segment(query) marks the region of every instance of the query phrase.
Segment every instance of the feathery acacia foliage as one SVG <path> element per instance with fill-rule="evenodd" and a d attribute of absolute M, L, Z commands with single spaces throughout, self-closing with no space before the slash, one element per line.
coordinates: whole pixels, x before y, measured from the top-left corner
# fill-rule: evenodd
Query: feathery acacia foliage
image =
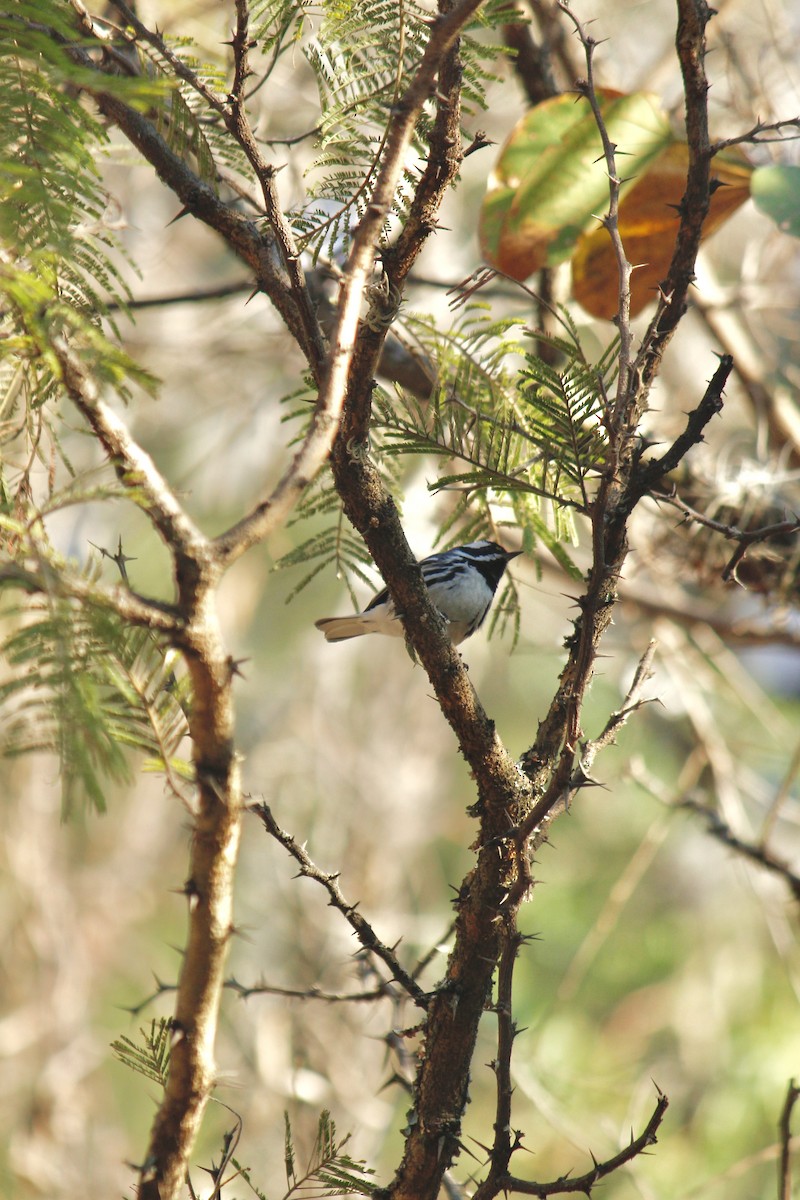
<path fill-rule="evenodd" d="M 327 1110 L 323 1110 L 319 1118 L 314 1145 L 304 1168 L 299 1167 L 293 1133 L 288 1114 L 284 1113 L 284 1160 L 287 1188 L 281 1200 L 289 1200 L 299 1196 L 321 1200 L 346 1195 L 372 1195 L 377 1186 L 371 1177 L 375 1173 L 362 1162 L 344 1152 L 351 1135 L 338 1136 L 335 1123 Z M 267 1200 L 266 1196 L 251 1180 L 251 1171 L 232 1157 L 231 1161 L 259 1200 Z"/>
<path fill-rule="evenodd" d="M 430 31 L 431 10 L 411 0 L 399 5 L 388 0 L 369 0 L 365 3 L 319 4 L 277 3 L 253 14 L 257 40 L 274 61 L 289 48 L 299 44 L 314 75 L 319 97 L 320 121 L 312 132 L 316 155 L 307 172 L 309 187 L 303 207 L 290 214 L 301 247 L 312 254 L 340 258 L 347 253 L 351 228 L 363 213 L 383 156 L 388 119 L 422 56 Z M 485 84 L 493 78 L 490 65 L 500 52 L 496 42 L 483 41 L 477 34 L 516 17 L 502 3 L 484 5 L 479 16 L 461 35 L 462 54 L 465 64 L 463 102 L 469 111 L 483 107 Z M 395 195 L 394 214 L 403 218 L 428 147 L 429 114 L 424 110 L 416 126 L 409 159 Z"/>
<path fill-rule="evenodd" d="M 0 18 L 0 355 L 0 446 L 0 525 L 6 558 L 23 569 L 29 561 L 57 574 L 66 566 L 50 545 L 43 517 L 60 505 L 119 495 L 118 486 L 62 483 L 57 466 L 73 471 L 62 450 L 54 401 L 59 397 L 62 371 L 54 345 L 65 336 L 94 378 L 127 399 L 132 381 L 152 392 L 153 378 L 136 365 L 101 325 L 113 306 L 124 309 L 129 295 L 120 270 L 120 251 L 112 226 L 113 205 L 102 184 L 97 163 L 108 137 L 76 92 L 88 73 L 74 64 L 64 48 L 77 34 L 64 6 L 39 0 L 27 0 Z M 147 631 L 132 630 L 107 612 L 54 595 L 7 606 L 3 615 L 12 628 L 0 647 L 10 674 L 0 685 L 6 753 L 45 749 L 59 754 L 65 811 L 83 794 L 101 811 L 105 806 L 105 780 L 128 780 L 131 770 L 122 746 L 134 746 L 157 758 L 170 759 L 186 729 L 177 694 L 162 690 L 172 671 L 165 667 L 164 651 Z M 160 90 L 147 81 L 114 80 L 113 87 L 138 102 L 151 101 Z M 20 577 L 12 569 L 3 576 L 4 592 L 19 585 Z M 44 483 L 31 477 L 37 459 L 48 467 Z"/>
<path fill-rule="evenodd" d="M 170 1046 L 173 1033 L 169 1019 L 152 1019 L 149 1029 L 140 1029 L 141 1042 L 137 1043 L 128 1036 L 123 1035 L 111 1044 L 111 1048 L 118 1060 L 130 1069 L 163 1088 L 166 1084 L 169 1068 Z"/>
<path fill-rule="evenodd" d="M 482 310 L 469 310 L 458 327 L 444 339 L 430 322 L 417 322 L 417 336 L 440 367 L 437 386 L 429 404 L 402 395 L 402 404 L 381 404 L 381 422 L 387 434 L 387 445 L 397 453 L 429 453 L 459 461 L 469 468 L 463 472 L 443 476 L 430 486 L 434 489 L 456 485 L 473 491 L 490 489 L 496 493 L 526 492 L 561 507 L 586 512 L 591 477 L 601 469 L 605 456 L 605 437 L 602 424 L 608 385 L 613 380 L 618 345 L 613 340 L 596 364 L 587 361 L 575 329 L 567 324 L 568 337 L 546 339 L 559 353 L 562 365 L 554 368 L 526 349 L 519 321 L 494 321 Z"/>
<path fill-rule="evenodd" d="M 100 180 L 97 160 L 108 139 L 105 131 L 75 92 L 88 73 L 75 65 L 60 44 L 75 41 L 75 25 L 66 19 L 67 9 L 46 0 L 23 0 L 11 14 L 0 14 L 0 241 L 3 247 L 3 269 L 0 282 L 5 291 L 11 281 L 23 273 L 37 281 L 67 306 L 94 319 L 107 314 L 110 300 L 123 308 L 128 293 L 119 270 L 119 246 L 110 227 L 111 202 Z M 116 90 L 142 102 L 153 97 L 156 89 L 146 81 L 115 80 Z"/>
<path fill-rule="evenodd" d="M 105 781 L 129 781 L 133 773 L 125 747 L 145 753 L 153 765 L 169 774 L 186 774 L 187 766 L 175 756 L 187 730 L 185 710 L 188 700 L 185 679 L 175 675 L 176 657 L 149 630 L 130 628 L 117 617 L 93 606 L 53 597 L 31 600 L 17 613 L 22 622 L 0 648 L 11 677 L 0 681 L 0 711 L 3 715 L 3 750 L 7 755 L 46 750 L 59 755 L 64 812 L 69 812 L 84 795 L 98 811 L 106 810 Z"/>
<path fill-rule="evenodd" d="M 65 331 L 76 335 L 95 372 L 125 394 L 125 375 L 135 375 L 141 384 L 148 378 L 100 328 L 101 319 L 110 315 L 112 305 L 124 310 L 129 292 L 122 276 L 119 245 L 112 228 L 113 205 L 101 182 L 97 162 L 108 141 L 104 127 L 91 115 L 75 91 L 88 74 L 72 62 L 62 45 L 76 38 L 74 24 L 66 19 L 65 7 L 43 0 L 25 0 L 10 14 L 0 14 L 0 292 L 2 299 L 0 365 L 8 385 L 3 393 L 2 438 L 31 426 L 25 415 L 38 410 L 53 396 L 61 373 L 52 351 L 52 339 Z M 114 88 L 142 102 L 155 94 L 149 82 L 114 80 Z M 14 487 L 4 476 L 5 491 Z"/>
<path fill-rule="evenodd" d="M 613 339 L 595 364 L 587 360 L 574 325 L 563 313 L 564 337 L 535 338 L 557 349 L 561 365 L 553 367 L 530 351 L 532 336 L 518 320 L 495 321 L 481 306 L 471 306 L 447 334 L 439 332 L 432 321 L 418 317 L 406 317 L 418 341 L 438 367 L 438 379 L 431 398 L 424 402 L 401 390 L 396 397 L 379 395 L 377 424 L 387 453 L 433 455 L 462 469 L 446 470 L 428 484 L 431 491 L 446 489 L 464 492 L 464 501 L 457 514 L 460 520 L 476 509 L 488 513 L 490 505 L 507 510 L 509 521 L 522 530 L 526 550 L 542 541 L 571 574 L 577 574 L 564 545 L 574 538 L 573 513 L 586 513 L 594 480 L 604 464 L 606 452 L 604 421 L 608 388 L 614 376 L 618 343 Z M 485 518 L 469 526 L 474 537 L 491 535 Z"/>

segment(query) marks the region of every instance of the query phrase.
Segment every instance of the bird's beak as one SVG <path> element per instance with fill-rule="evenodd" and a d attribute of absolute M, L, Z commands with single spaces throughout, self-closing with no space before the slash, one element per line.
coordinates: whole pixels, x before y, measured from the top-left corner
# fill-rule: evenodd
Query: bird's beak
<path fill-rule="evenodd" d="M 506 560 L 509 561 L 514 558 L 515 558 L 523 553 L 522 549 L 515 551 L 506 551 Z"/>

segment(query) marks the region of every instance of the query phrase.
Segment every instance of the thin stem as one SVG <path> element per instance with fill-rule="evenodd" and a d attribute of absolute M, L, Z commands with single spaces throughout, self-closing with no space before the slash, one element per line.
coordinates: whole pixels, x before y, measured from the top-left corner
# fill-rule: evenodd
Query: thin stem
<path fill-rule="evenodd" d="M 778 1168 L 778 1200 L 791 1200 L 791 1119 L 795 1105 L 800 1095 L 800 1089 L 794 1079 L 790 1079 L 785 1100 L 779 1122 L 780 1154 Z"/>

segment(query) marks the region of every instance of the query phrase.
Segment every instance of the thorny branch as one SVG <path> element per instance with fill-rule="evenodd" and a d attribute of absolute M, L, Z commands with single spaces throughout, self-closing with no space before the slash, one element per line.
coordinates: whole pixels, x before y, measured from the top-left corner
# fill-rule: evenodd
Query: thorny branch
<path fill-rule="evenodd" d="M 224 981 L 223 987 L 245 1000 L 254 995 L 274 995 L 282 998 L 304 1000 L 318 1000 L 324 1003 L 359 1003 L 372 1002 L 394 997 L 391 983 L 387 982 L 372 989 L 355 992 L 334 993 L 325 991 L 315 985 L 305 989 L 294 989 L 263 983 L 245 986 L 232 976 Z M 176 991 L 176 985 L 156 979 L 156 986 L 152 992 L 136 1003 L 125 1006 L 123 1010 L 137 1017 L 158 998 Z"/>
<path fill-rule="evenodd" d="M 177 593 L 175 609 L 179 623 L 172 640 L 183 650 L 193 688 L 193 704 L 188 715 L 198 796 L 187 884 L 189 931 L 176 997 L 170 1070 L 161 1106 L 153 1124 L 148 1152 L 140 1171 L 140 1200 L 166 1200 L 176 1195 L 184 1182 L 189 1156 L 214 1080 L 214 1045 L 224 963 L 232 924 L 232 888 L 240 831 L 241 798 L 238 761 L 233 748 L 232 675 L 216 613 L 209 600 L 221 576 L 221 565 L 208 541 L 192 522 L 148 455 L 139 447 L 117 415 L 99 398 L 97 385 L 63 338 L 54 343 L 67 393 L 108 455 L 121 482 L 139 501 L 173 556 Z M 159 628 L 154 615 L 151 627 Z"/>
<path fill-rule="evenodd" d="M 434 1195 L 443 1171 L 459 1149 L 460 1116 L 465 1107 L 469 1063 L 494 964 L 501 958 L 508 939 L 514 937 L 516 912 L 530 885 L 527 841 L 569 788 L 579 743 L 581 706 L 593 672 L 598 646 L 616 602 L 619 577 L 627 554 L 627 520 L 649 485 L 659 479 L 674 455 L 679 460 L 718 410 L 729 366 L 719 368 L 684 437 L 658 461 L 643 468 L 635 451 L 637 421 L 645 400 L 635 371 L 630 372 L 623 403 L 615 405 L 613 434 L 619 446 L 592 507 L 593 561 L 558 691 L 532 749 L 522 759 L 525 778 L 516 771 L 430 609 L 393 508 L 368 460 L 350 455 L 351 437 L 363 443 L 369 405 L 349 396 L 343 412 L 343 431 L 334 448 L 334 474 L 349 517 L 362 533 L 404 618 L 406 628 L 475 776 L 479 799 L 475 809 L 481 820 L 476 869 L 463 883 L 459 898 L 455 946 L 447 967 L 447 986 L 459 999 L 455 1011 L 447 993 L 432 997 L 426 1030 L 426 1050 L 416 1083 L 417 1115 L 407 1138 L 403 1161 L 386 1195 L 395 1200 L 415 1200 Z M 696 21 L 682 31 L 685 54 L 687 38 L 696 57 L 701 56 L 703 23 Z M 689 244 L 692 265 L 697 242 Z"/>
<path fill-rule="evenodd" d="M 657 1141 L 657 1132 L 663 1120 L 669 1101 L 666 1095 L 658 1091 L 657 1104 L 644 1130 L 616 1155 L 602 1162 L 594 1161 L 594 1167 L 582 1176 L 562 1177 L 551 1182 L 539 1183 L 508 1175 L 501 1181 L 501 1189 L 507 1193 L 511 1192 L 542 1198 L 564 1194 L 579 1194 L 590 1196 L 594 1187 L 603 1179 L 644 1152 Z"/>
<path fill-rule="evenodd" d="M 661 361 L 685 310 L 689 290 L 694 278 L 696 260 L 703 228 L 710 204 L 710 172 L 711 150 L 708 128 L 708 81 L 705 71 L 705 28 L 715 12 L 702 0 L 678 0 L 678 23 L 676 46 L 683 79 L 686 131 L 689 150 L 689 165 L 685 192 L 680 205 L 680 221 L 672 259 L 655 314 L 647 329 L 634 365 L 635 372 L 641 380 L 640 403 L 644 404 L 651 385 L 660 367 Z"/>
<path fill-rule="evenodd" d="M 74 599 L 117 614 L 123 620 L 149 628 L 156 632 L 177 637 L 184 623 L 174 606 L 141 596 L 121 586 L 110 588 L 94 582 L 60 564 L 57 569 L 40 555 L 38 564 L 30 567 L 15 563 L 9 563 L 0 568 L 0 582 L 8 582 L 20 586 L 29 592 Z"/>
<path fill-rule="evenodd" d="M 262 822 L 267 832 L 284 847 L 299 865 L 300 875 L 317 881 L 328 892 L 330 905 L 340 911 L 356 935 L 363 948 L 372 953 L 388 967 L 394 980 L 398 982 L 418 1006 L 425 1009 L 428 1004 L 429 997 L 400 963 L 393 950 L 380 941 L 369 922 L 358 911 L 357 905 L 351 904 L 346 900 L 339 886 L 337 874 L 326 872 L 317 867 L 305 850 L 291 835 L 279 826 L 268 806 L 264 803 L 252 805 L 250 809 Z"/>
<path fill-rule="evenodd" d="M 202 551 L 206 544 L 204 537 L 185 512 L 150 457 L 132 438 L 126 425 L 100 397 L 99 388 L 64 338 L 58 338 L 54 346 L 61 368 L 64 386 L 73 402 L 105 451 L 121 483 L 131 492 L 142 496 L 141 503 L 166 545 L 177 553 Z"/>
<path fill-rule="evenodd" d="M 771 138 L 766 138 L 762 135 L 769 133 L 776 133 L 781 134 L 784 129 L 790 128 L 796 131 L 791 137 L 800 137 L 800 117 L 767 123 L 759 121 L 749 130 L 744 133 L 734 137 L 718 140 L 711 144 L 710 149 L 712 155 L 716 155 L 721 151 L 732 146 L 747 144 L 761 144 L 776 141 L 786 141 L 791 139 L 785 137 Z"/>
<path fill-rule="evenodd" d="M 616 420 L 609 421 L 609 436 L 613 440 L 630 395 L 632 381 L 630 376 L 631 366 L 632 331 L 630 322 L 631 282 L 632 267 L 627 258 L 619 229 L 619 205 L 622 180 L 618 173 L 616 159 L 616 146 L 611 140 L 604 121 L 594 82 L 594 55 L 596 43 L 572 12 L 566 0 L 559 0 L 558 7 L 572 22 L 584 49 L 587 72 L 587 79 L 577 81 L 575 89 L 589 101 L 601 140 L 608 174 L 609 192 L 609 205 L 607 214 L 602 218 L 602 225 L 607 231 L 612 244 L 617 265 L 618 281 L 618 303 L 616 321 L 619 331 L 620 345 L 617 365 L 618 369 Z"/>
<path fill-rule="evenodd" d="M 653 701 L 642 697 L 643 688 L 653 675 L 652 666 L 658 643 L 653 639 L 649 643 L 637 666 L 631 684 L 620 708 L 610 714 L 603 729 L 598 736 L 583 743 L 578 763 L 573 773 L 564 801 L 565 805 L 569 803 L 569 799 L 582 787 L 592 783 L 591 771 L 597 756 L 601 751 L 616 743 L 616 738 L 632 716 L 646 704 Z M 534 849 L 538 846 L 541 833 L 534 840 Z"/>
<path fill-rule="evenodd" d="M 573 797 L 581 789 L 595 784 L 590 773 L 598 754 L 616 741 L 616 737 L 631 717 L 650 701 L 641 697 L 642 690 L 652 675 L 652 666 L 657 646 L 656 640 L 651 640 L 638 664 L 628 691 L 620 708 L 610 714 L 603 729 L 597 737 L 581 743 L 579 757 L 564 791 L 540 823 L 536 825 L 531 833 L 525 833 L 525 824 L 517 833 L 517 839 L 527 838 L 527 843 L 518 839 L 521 854 L 526 843 L 530 854 L 523 861 L 523 878 L 530 887 L 530 856 L 546 841 L 552 820 L 568 808 Z"/>
<path fill-rule="evenodd" d="M 474 1193 L 473 1200 L 491 1200 L 503 1187 L 502 1180 L 507 1177 L 511 1157 L 521 1144 L 521 1133 L 514 1131 L 513 1139 L 511 1125 L 513 1088 L 511 1080 L 511 1061 L 514 1040 L 519 1032 L 513 1019 L 513 971 L 519 950 L 525 938 L 515 929 L 505 940 L 498 966 L 497 993 L 494 1007 L 498 1024 L 496 1059 L 490 1065 L 495 1074 L 496 1086 L 496 1109 L 494 1127 L 494 1140 L 489 1154 L 490 1168 L 487 1176 Z"/>
<path fill-rule="evenodd" d="M 430 39 L 409 86 L 396 104 L 387 131 L 381 164 L 366 210 L 354 234 L 337 307 L 324 373 L 321 377 L 314 423 L 286 478 L 290 501 L 294 503 L 294 485 L 308 483 L 327 455 L 340 412 L 343 416 L 337 439 L 344 447 L 364 440 L 364 431 L 352 427 L 353 404 L 344 406 L 348 390 L 354 391 L 354 381 L 360 381 L 361 394 L 370 400 L 372 376 L 387 329 L 377 332 L 367 361 L 361 355 L 367 343 L 367 326 L 362 326 L 360 338 L 356 338 L 363 291 L 372 269 L 375 251 L 397 187 L 419 114 L 433 87 L 438 73 L 462 26 L 480 6 L 481 0 L 462 0 L 433 24 Z M 219 552 L 230 561 L 268 533 L 285 508 L 283 479 L 271 497 L 218 541 Z M 437 194 L 428 196 L 425 211 L 433 213 L 452 171 L 441 178 Z M 418 236 L 416 246 L 406 254 L 406 273 L 425 239 Z M 417 194 L 427 196 L 428 184 L 424 175 Z M 291 257 L 291 247 L 284 247 L 284 258 Z"/>
<path fill-rule="evenodd" d="M 731 368 L 730 360 L 724 360 L 717 369 L 700 403 L 688 416 L 686 429 L 663 456 L 652 463 L 632 466 L 626 484 L 613 506 L 596 510 L 593 523 L 597 536 L 586 590 L 579 601 L 581 611 L 568 642 L 570 654 L 560 677 L 558 692 L 539 730 L 536 742 L 523 757 L 524 767 L 540 797 L 518 827 L 516 835 L 520 845 L 535 831 L 566 792 L 580 737 L 580 717 L 583 699 L 592 677 L 598 643 L 611 618 L 611 611 L 617 599 L 620 574 L 628 552 L 627 519 L 640 498 L 700 440 L 709 421 L 720 411 L 724 386 Z"/>
<path fill-rule="evenodd" d="M 654 499 L 672 506 L 682 513 L 685 519 L 708 528 L 721 535 L 727 540 L 735 541 L 739 543 L 734 553 L 721 572 L 722 581 L 737 580 L 736 569 L 751 547 L 777 537 L 785 537 L 800 530 L 800 520 L 794 519 L 774 523 L 754 529 L 742 530 L 736 526 L 717 521 L 699 512 L 680 499 L 676 491 L 671 494 L 654 495 Z"/>
<path fill-rule="evenodd" d="M 84 88 L 94 99 L 102 115 L 116 125 L 181 201 L 185 210 L 217 232 L 237 255 L 253 270 L 258 288 L 266 293 L 305 355 L 315 376 L 320 379 L 325 363 L 325 346 L 317 327 L 309 324 L 306 304 L 302 296 L 297 295 L 280 255 L 277 236 L 272 229 L 265 231 L 253 221 L 219 198 L 212 186 L 201 179 L 170 146 L 153 121 L 104 88 L 104 64 L 96 61 L 85 47 L 86 39 L 95 39 L 99 47 L 104 49 L 108 40 L 88 15 L 81 0 L 74 0 L 73 6 L 79 21 L 84 44 L 69 43 L 65 47 L 74 61 L 97 79 L 97 84 L 83 84 Z M 52 40 L 64 44 L 55 31 L 51 31 Z"/>
<path fill-rule="evenodd" d="M 737 836 L 723 818 L 713 809 L 690 798 L 685 798 L 674 802 L 673 807 L 686 810 L 702 817 L 710 834 L 741 856 L 759 865 L 769 872 L 783 879 L 795 900 L 800 901 L 800 874 L 793 870 L 790 865 L 762 844 L 751 843 Z"/>

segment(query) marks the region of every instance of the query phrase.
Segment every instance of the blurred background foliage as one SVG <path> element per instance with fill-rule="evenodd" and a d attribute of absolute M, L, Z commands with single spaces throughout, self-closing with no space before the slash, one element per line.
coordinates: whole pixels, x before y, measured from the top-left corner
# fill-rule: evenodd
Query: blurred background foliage
<path fill-rule="evenodd" d="M 740 642 L 719 630 L 763 618 L 779 629 L 777 605 L 718 577 L 728 555 L 649 503 L 638 522 L 621 606 L 590 695 L 583 729 L 596 734 L 620 701 L 649 638 L 658 639 L 652 698 L 595 766 L 600 787 L 583 791 L 539 853 L 538 882 L 522 923 L 531 935 L 517 969 L 514 1125 L 525 1132 L 517 1173 L 548 1179 L 613 1153 L 650 1115 L 656 1082 L 671 1098 L 657 1148 L 603 1185 L 612 1200 L 750 1200 L 775 1193 L 777 1120 L 790 1075 L 800 1075 L 798 908 L 785 884 L 709 836 L 701 817 L 673 807 L 688 796 L 713 807 L 738 835 L 797 863 L 800 678 L 796 611 L 783 609 L 785 635 Z M 108 787 L 106 815 L 77 814 L 63 825 L 57 763 L 41 757 L 4 763 L 0 893 L 4 1014 L 0 1020 L 0 1192 L 18 1197 L 129 1194 L 157 1092 L 114 1060 L 108 1043 L 170 1010 L 170 993 L 146 999 L 177 978 L 189 819 L 159 777 L 137 774 L 133 785 Z M 420 669 L 411 666 L 401 643 L 378 638 L 330 648 L 313 629 L 313 620 L 348 605 L 342 582 L 325 572 L 286 606 L 299 573 L 272 569 L 310 530 L 294 524 L 235 566 L 220 591 L 220 608 L 232 654 L 246 660 L 238 686 L 238 722 L 246 785 L 325 869 L 341 871 L 341 888 L 408 964 L 437 946 L 424 980 L 436 982 L 447 950 L 452 894 L 470 865 L 472 789 Z M 119 324 L 127 352 L 163 382 L 157 400 L 137 392 L 126 414 L 135 433 L 208 533 L 224 528 L 279 475 L 287 436 L 278 399 L 298 388 L 304 363 L 262 296 L 248 303 L 245 273 L 205 228 L 177 217 L 176 201 L 112 130 L 103 172 L 130 265 L 121 264 L 136 300 L 242 285 L 223 299 L 141 306 Z M 409 1098 L 391 1077 L 407 1071 L 414 1040 L 390 1036 L 416 1017 L 390 1001 L 339 1004 L 230 990 L 224 997 L 218 1053 L 220 1079 L 197 1159 L 210 1165 L 234 1110 L 244 1119 L 238 1156 L 270 1196 L 283 1194 L 283 1110 L 289 1110 L 298 1146 L 310 1149 L 322 1107 L 384 1179 L 396 1162 Z M 647 422 L 654 437 L 668 441 L 702 393 L 719 349 L 729 349 L 754 382 L 731 381 L 724 414 L 691 462 L 707 488 L 706 504 L 796 511 L 800 439 L 768 437 L 767 400 L 789 413 L 797 384 L 800 263 L 797 248 L 748 203 L 703 249 L 695 304 L 669 352 Z M 348 992 L 373 987 L 376 979 L 341 919 L 253 820 L 243 841 L 230 972 L 240 985 Z M 465 649 L 473 680 L 512 753 L 527 748 L 554 689 L 577 586 L 545 556 L 515 564 L 522 610 L 519 640 L 475 638 Z M 800 12 L 789 2 L 721 0 L 710 30 L 712 135 L 723 137 L 800 110 Z M 672 3 L 596 0 L 578 13 L 605 40 L 598 67 L 604 87 L 656 90 L 668 109 L 680 104 Z M 406 306 L 449 324 L 448 291 L 478 267 L 477 216 L 495 149 L 471 155 L 410 291 Z M 131 505 L 90 503 L 54 514 L 48 528 L 62 551 L 84 562 L 122 537 L 133 587 L 154 596 L 169 594 L 166 553 Z M 288 139 L 313 127 L 318 116 L 314 82 L 300 55 L 286 55 L 259 96 L 261 139 Z M 195 42 L 212 61 L 229 35 L 230 7 L 199 0 L 163 0 L 141 8 L 142 19 Z M 478 1169 L 494 1113 L 494 1017 L 488 1013 L 476 1057 L 459 1179 Z M 424 556 L 454 498 L 427 492 L 436 464 L 411 457 L 401 480 L 409 541 Z M 500 63 L 486 112 L 468 121 L 500 144 L 527 104 L 511 64 Z M 287 147 L 276 140 L 272 148 L 285 203 L 300 201 L 310 143 Z M 497 281 L 481 293 L 494 312 L 532 318 L 529 296 Z M 70 409 L 63 408 L 63 447 L 77 466 L 95 463 L 93 448 Z M 588 349 L 605 346 L 610 328 L 573 310 Z M 755 161 L 797 161 L 796 142 L 751 149 Z M 549 4 L 534 4 L 541 20 L 556 20 Z M 576 45 L 563 50 L 581 72 Z"/>

